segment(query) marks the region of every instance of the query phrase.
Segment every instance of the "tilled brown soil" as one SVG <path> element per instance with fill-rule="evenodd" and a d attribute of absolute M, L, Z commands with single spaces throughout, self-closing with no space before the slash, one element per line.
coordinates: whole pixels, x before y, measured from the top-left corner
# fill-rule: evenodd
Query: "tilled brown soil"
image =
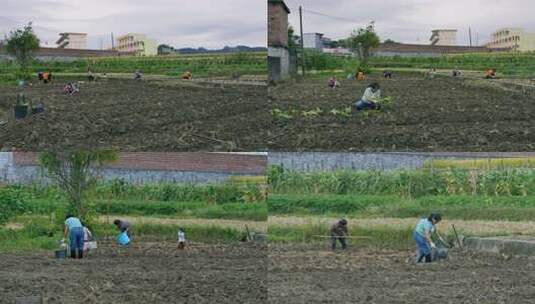
<path fill-rule="evenodd" d="M 532 303 L 535 296 L 535 288 L 533 284 L 535 277 L 535 262 L 533 258 L 508 257 L 460 252 L 452 252 L 450 260 L 432 264 L 410 265 L 406 260 L 413 252 L 359 250 L 354 249 L 341 253 L 334 253 L 297 247 L 270 246 L 269 255 L 268 290 L 270 303 L 453 303 Z"/>
<path fill-rule="evenodd" d="M 78 260 L 56 260 L 52 254 L 0 254 L 0 303 L 12 303 L 33 297 L 42 301 L 37 303 L 208 303 L 267 303 L 267 246 L 252 244 L 228 245 L 210 245 L 194 244 L 184 251 L 177 251 L 174 244 L 141 243 L 127 249 L 119 249 L 108 246 L 99 249 L 97 254 L 86 259 Z"/>
<path fill-rule="evenodd" d="M 266 86 L 257 85 L 188 82 L 177 80 L 147 80 L 141 81 L 112 79 L 93 83 L 83 83 L 79 94 L 68 96 L 62 93 L 61 89 L 67 80 L 58 79 L 51 85 L 38 84 L 27 88 L 27 95 L 35 104 L 39 99 L 45 103 L 46 112 L 21 120 L 9 119 L 8 123 L 0 126 L 0 146 L 5 149 L 32 150 L 40 150 L 54 148 L 111 148 L 126 151 L 222 151 L 265 150 L 265 140 L 270 121 L 266 100 Z M 11 114 L 19 88 L 0 84 L 0 120 L 6 121 Z"/>
<path fill-rule="evenodd" d="M 504 90 L 498 83 L 491 80 L 454 79 L 450 77 L 439 77 L 431 81 L 418 74 L 396 74 L 393 79 L 385 80 L 376 75 L 363 82 L 341 80 L 342 87 L 334 91 L 326 86 L 327 80 L 310 79 L 293 83 L 286 83 L 269 87 L 269 109 L 308 111 L 319 108 L 324 112 L 316 117 L 296 115 L 292 119 L 272 117 L 273 125 L 271 129 L 268 144 L 269 150 L 288 151 L 451 151 L 530 151 L 535 149 L 535 101 L 532 97 L 513 90 Z M 393 97 L 395 105 L 384 113 L 371 112 L 365 113 L 352 113 L 350 117 L 336 116 L 329 113 L 332 109 L 340 110 L 355 103 L 362 95 L 366 85 L 376 80 L 381 84 L 382 95 Z"/>

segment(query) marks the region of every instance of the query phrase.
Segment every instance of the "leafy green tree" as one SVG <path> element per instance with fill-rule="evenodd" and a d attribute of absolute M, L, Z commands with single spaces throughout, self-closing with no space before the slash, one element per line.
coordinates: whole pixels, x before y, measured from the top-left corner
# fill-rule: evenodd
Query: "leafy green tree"
<path fill-rule="evenodd" d="M 380 42 L 379 36 L 375 33 L 375 25 L 372 20 L 366 27 L 353 31 L 352 35 L 348 40 L 348 45 L 351 50 L 357 53 L 362 65 L 366 65 L 373 49 L 379 46 Z"/>
<path fill-rule="evenodd" d="M 14 56 L 16 60 L 20 67 L 20 77 L 25 80 L 30 78 L 28 67 L 33 58 L 33 52 L 39 48 L 39 40 L 33 31 L 32 24 L 31 22 L 22 29 L 18 29 L 11 31 L 9 36 L 6 40 L 6 49 L 8 53 Z"/>
<path fill-rule="evenodd" d="M 41 167 L 45 172 L 49 178 L 56 182 L 59 187 L 64 191 L 68 198 L 71 209 L 76 212 L 78 216 L 85 217 L 88 211 L 85 203 L 86 193 L 95 186 L 99 175 L 99 171 L 103 165 L 117 160 L 117 154 L 113 151 L 63 151 L 61 152 L 44 152 L 39 154 L 39 162 Z"/>

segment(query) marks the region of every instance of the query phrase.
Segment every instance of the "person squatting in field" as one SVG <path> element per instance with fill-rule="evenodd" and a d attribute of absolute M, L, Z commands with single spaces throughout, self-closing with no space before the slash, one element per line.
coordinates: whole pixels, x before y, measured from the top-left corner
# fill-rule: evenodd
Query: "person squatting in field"
<path fill-rule="evenodd" d="M 381 106 L 379 102 L 381 95 L 380 87 L 378 83 L 372 83 L 366 88 L 364 93 L 361 99 L 357 101 L 355 105 L 358 112 L 359 111 L 368 109 L 375 110 L 380 110 Z"/>
<path fill-rule="evenodd" d="M 413 238 L 417 245 L 418 250 L 418 254 L 416 259 L 416 263 L 425 262 L 427 263 L 432 262 L 432 251 L 436 246 L 432 239 L 433 232 L 438 237 L 441 242 L 445 244 L 444 240 L 442 238 L 438 232 L 436 228 L 436 224 L 440 222 L 442 219 L 441 215 L 437 213 L 433 213 L 427 218 L 422 218 L 417 224 L 413 232 Z"/>
<path fill-rule="evenodd" d="M 496 69 L 488 69 L 485 72 L 485 74 L 484 78 L 487 79 L 495 79 L 496 77 Z"/>
<path fill-rule="evenodd" d="M 69 237 L 69 241 L 71 258 L 76 258 L 83 259 L 84 237 L 84 231 L 83 226 L 79 218 L 75 217 L 71 215 L 66 215 L 65 222 L 64 237 L 61 242 L 64 244 L 65 238 Z"/>
<path fill-rule="evenodd" d="M 190 71 L 186 71 L 186 72 L 182 74 L 181 79 L 184 80 L 191 80 L 192 78 L 192 73 Z"/>
<path fill-rule="evenodd" d="M 63 89 L 63 92 L 68 95 L 73 95 L 79 92 L 79 89 L 76 83 L 69 83 L 65 85 Z"/>
<path fill-rule="evenodd" d="M 341 86 L 339 81 L 337 80 L 336 76 L 334 76 L 330 78 L 328 82 L 328 86 L 334 90 L 335 89 Z"/>
<path fill-rule="evenodd" d="M 52 81 L 52 73 L 50 72 L 38 72 L 37 77 L 38 75 L 38 80 L 41 81 L 46 84 Z"/>
<path fill-rule="evenodd" d="M 341 219 L 332 225 L 331 228 L 330 232 L 331 236 L 331 248 L 333 251 L 336 249 L 336 245 L 337 241 L 339 241 L 341 245 L 342 249 L 346 249 L 347 247 L 346 239 L 348 235 L 347 220 L 343 219 Z"/>

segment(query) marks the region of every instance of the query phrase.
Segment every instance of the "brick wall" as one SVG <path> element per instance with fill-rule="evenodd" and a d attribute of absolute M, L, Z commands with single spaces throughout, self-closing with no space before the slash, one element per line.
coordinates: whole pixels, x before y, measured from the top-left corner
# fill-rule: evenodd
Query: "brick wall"
<path fill-rule="evenodd" d="M 275 47 L 288 47 L 288 15 L 289 11 L 285 3 L 281 0 L 268 0 L 268 46 Z"/>

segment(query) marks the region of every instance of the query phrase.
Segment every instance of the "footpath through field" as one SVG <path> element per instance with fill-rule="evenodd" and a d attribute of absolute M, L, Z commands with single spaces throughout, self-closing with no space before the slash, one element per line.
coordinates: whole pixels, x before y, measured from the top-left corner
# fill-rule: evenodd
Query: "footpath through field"
<path fill-rule="evenodd" d="M 445 219 L 438 224 L 438 229 L 444 231 L 450 231 L 453 223 L 458 231 L 466 234 L 482 236 L 489 235 L 535 235 L 535 222 L 531 221 L 496 221 L 472 220 L 468 221 L 464 220 L 449 219 Z M 348 218 L 349 222 L 350 228 L 359 228 L 368 229 L 379 228 L 402 229 L 413 228 L 419 219 L 417 218 Z M 330 225 L 338 219 L 331 217 L 309 216 L 270 216 L 268 220 L 268 226 L 282 226 L 287 227 L 291 226 L 324 225 Z"/>
<path fill-rule="evenodd" d="M 186 219 L 176 218 L 166 218 L 135 216 L 107 215 L 103 215 L 98 218 L 101 223 L 108 223 L 112 224 L 116 218 L 128 221 L 134 224 L 148 224 L 171 225 L 179 225 L 192 226 L 196 225 L 203 226 L 215 226 L 225 228 L 231 228 L 239 230 L 245 230 L 247 226 L 249 229 L 263 232 L 267 232 L 267 223 L 263 221 L 228 220 L 222 219 L 208 219 L 190 218 Z"/>

